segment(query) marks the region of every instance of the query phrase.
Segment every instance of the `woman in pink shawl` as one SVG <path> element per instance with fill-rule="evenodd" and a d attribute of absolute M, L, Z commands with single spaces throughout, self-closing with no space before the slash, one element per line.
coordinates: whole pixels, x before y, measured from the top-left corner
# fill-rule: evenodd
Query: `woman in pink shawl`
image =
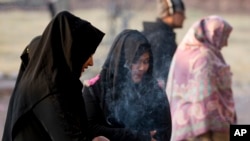
<path fill-rule="evenodd" d="M 166 90 L 169 97 L 172 117 L 172 123 L 173 127 L 172 132 L 172 141 L 198 141 L 229 141 L 229 126 L 236 123 L 236 115 L 235 108 L 231 86 L 232 78 L 232 74 L 230 70 L 230 66 L 226 63 L 221 52 L 222 47 L 227 46 L 228 37 L 233 28 L 223 18 L 215 15 L 211 15 L 200 20 L 194 23 L 178 47 L 173 59 L 171 66 Z"/>

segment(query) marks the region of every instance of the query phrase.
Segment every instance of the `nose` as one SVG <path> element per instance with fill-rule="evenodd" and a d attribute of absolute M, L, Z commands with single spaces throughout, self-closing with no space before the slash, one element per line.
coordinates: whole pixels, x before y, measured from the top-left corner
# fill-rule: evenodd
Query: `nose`
<path fill-rule="evenodd" d="M 140 63 L 138 67 L 138 70 L 143 71 L 147 70 L 146 69 L 146 64 L 142 63 Z"/>
<path fill-rule="evenodd" d="M 88 66 L 93 66 L 94 62 L 93 64 L 93 57 L 91 56 L 88 62 Z"/>

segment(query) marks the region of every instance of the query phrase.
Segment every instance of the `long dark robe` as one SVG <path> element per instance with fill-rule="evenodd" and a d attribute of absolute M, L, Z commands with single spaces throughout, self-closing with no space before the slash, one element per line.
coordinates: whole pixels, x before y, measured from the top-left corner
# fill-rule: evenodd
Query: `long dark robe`
<path fill-rule="evenodd" d="M 81 74 L 82 66 L 86 61 L 95 51 L 102 39 L 104 35 L 101 31 L 93 26 L 87 21 L 81 19 L 66 11 L 62 11 L 56 15 L 48 25 L 41 36 L 39 36 L 33 40 L 27 47 L 21 57 L 22 61 L 14 90 L 9 103 L 8 111 L 2 140 L 5 141 L 47 141 L 51 140 L 56 141 L 73 141 L 86 140 L 87 132 L 87 122 L 84 104 L 81 94 L 82 84 L 79 79 Z"/>
<path fill-rule="evenodd" d="M 162 21 L 163 20 L 157 19 L 156 22 L 143 22 L 143 33 L 147 38 L 149 41 L 152 47 L 152 51 L 154 56 L 154 65 L 153 74 L 155 78 L 164 82 L 163 87 L 165 87 L 168 76 L 168 74 L 172 58 L 176 50 L 177 46 L 176 39 L 176 35 L 173 29 Z"/>
<path fill-rule="evenodd" d="M 157 130 L 157 134 L 155 137 L 159 141 L 166 141 L 170 140 L 171 132 L 171 119 L 168 100 L 165 92 L 159 87 L 157 81 L 152 77 L 153 59 L 150 45 L 145 37 L 139 32 L 135 30 L 126 30 L 118 35 L 111 48 L 98 80 L 89 86 L 84 87 L 83 95 L 85 102 L 86 110 L 89 122 L 89 130 L 91 130 L 91 136 L 93 137 L 102 135 L 107 137 L 112 141 L 150 141 L 151 139 L 149 132 L 153 130 Z M 144 75 L 142 80 L 140 83 L 136 84 L 132 82 L 130 69 L 132 64 L 145 52 L 150 53 L 149 69 Z"/>

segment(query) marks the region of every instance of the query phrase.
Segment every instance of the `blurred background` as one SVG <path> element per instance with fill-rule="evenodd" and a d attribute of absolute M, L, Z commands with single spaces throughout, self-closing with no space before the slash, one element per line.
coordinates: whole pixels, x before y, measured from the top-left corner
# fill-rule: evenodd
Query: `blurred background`
<path fill-rule="evenodd" d="M 88 79 L 94 76 L 99 72 L 106 57 L 108 51 L 115 36 L 124 29 L 128 28 L 133 29 L 142 30 L 142 21 L 155 21 L 157 15 L 156 6 L 156 1 L 152 0 L 0 0 L 0 138 L 2 138 L 2 133 L 6 115 L 9 99 L 18 73 L 20 62 L 20 55 L 24 49 L 34 37 L 41 34 L 55 13 L 64 10 L 70 11 L 79 17 L 88 21 L 101 30 L 106 33 L 105 37 L 94 55 L 94 66 L 85 71 L 80 80 Z M 228 64 L 230 64 L 233 74 L 233 86 L 234 96 L 236 103 L 236 108 L 238 116 L 238 124 L 250 124 L 250 110 L 246 110 L 250 105 L 250 59 L 249 55 L 250 51 L 250 0 L 239 0 L 235 1 L 229 0 L 211 0 L 207 1 L 197 0 L 183 0 L 186 8 L 186 19 L 183 28 L 176 30 L 177 36 L 177 44 L 183 37 L 192 23 L 201 18 L 212 14 L 216 14 L 225 18 L 234 28 L 229 40 L 229 47 L 223 48 L 222 52 Z"/>

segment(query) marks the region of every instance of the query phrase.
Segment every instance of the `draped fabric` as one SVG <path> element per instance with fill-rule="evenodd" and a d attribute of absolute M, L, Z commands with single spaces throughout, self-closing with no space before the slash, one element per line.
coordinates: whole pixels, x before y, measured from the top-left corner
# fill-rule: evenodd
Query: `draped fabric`
<path fill-rule="evenodd" d="M 34 124 L 39 126 L 47 135 L 51 139 L 56 140 L 60 139 L 64 140 L 68 140 L 74 133 L 78 132 L 78 135 L 82 137 L 86 135 L 85 127 L 86 123 L 86 116 L 84 112 L 84 104 L 81 95 L 82 85 L 79 79 L 81 74 L 82 66 L 95 51 L 102 39 L 104 35 L 101 31 L 93 26 L 87 21 L 81 19 L 66 11 L 62 11 L 53 18 L 47 26 L 41 36 L 39 36 L 30 43 L 25 50 L 21 58 L 22 59 L 22 63 L 13 93 L 10 100 L 5 126 L 3 137 L 3 141 L 20 140 L 24 136 L 24 140 L 31 140 L 24 135 L 26 125 L 21 122 L 33 123 L 32 121 L 29 122 L 28 119 L 34 119 Z M 65 118 L 64 122 L 59 118 L 55 120 L 64 126 L 58 125 L 61 132 L 52 129 L 57 126 L 57 122 L 51 122 L 51 116 Z M 34 139 L 43 138 L 38 136 L 33 135 Z M 75 120 L 75 122 L 70 125 L 69 120 Z M 80 129 L 77 131 L 73 131 L 73 129 Z M 32 137 L 32 132 L 29 136 Z M 60 137 L 66 137 L 64 139 Z"/>
<path fill-rule="evenodd" d="M 174 141 L 184 140 L 190 137 L 194 137 L 209 131 L 214 131 L 229 132 L 229 125 L 236 123 L 236 115 L 232 89 L 232 74 L 230 70 L 230 66 L 226 63 L 221 52 L 221 48 L 225 46 L 232 28 L 223 18 L 215 15 L 211 15 L 200 20 L 194 23 L 191 27 L 178 47 L 173 59 L 171 66 L 166 90 L 168 94 L 171 109 L 173 130 L 172 139 Z"/>

